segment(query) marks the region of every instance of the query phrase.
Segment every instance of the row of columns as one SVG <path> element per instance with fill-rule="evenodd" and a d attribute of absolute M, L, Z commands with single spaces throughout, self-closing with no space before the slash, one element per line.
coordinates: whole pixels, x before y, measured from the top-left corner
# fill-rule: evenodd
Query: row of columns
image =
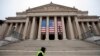
<path fill-rule="evenodd" d="M 18 29 L 18 25 L 19 23 L 15 23 L 15 26 L 14 23 L 10 23 L 10 25 L 8 26 L 8 30 L 7 30 L 7 37 L 11 33 L 11 31 L 14 26 L 15 28 L 14 30 L 17 31 L 18 33 L 21 33 L 23 27 L 24 26 L 23 33 L 22 34 L 23 34 L 23 40 L 25 40 L 26 37 L 26 34 L 27 34 L 28 24 L 29 24 L 29 17 L 28 16 L 25 23 L 25 25 L 23 25 L 23 23 L 20 23 L 19 29 Z M 36 24 L 35 23 L 36 23 L 36 17 L 33 17 L 33 20 L 32 19 L 31 32 L 30 32 L 30 39 L 33 39 L 35 33 L 35 26 Z M 37 40 L 40 40 L 41 39 L 41 23 L 42 23 L 42 17 L 41 16 L 39 21 L 38 37 Z M 49 29 L 49 17 L 47 17 L 47 21 L 48 23 L 46 24 L 46 40 L 49 40 L 49 32 L 48 29 Z M 57 17 L 54 17 L 54 21 L 56 26 L 55 26 L 55 40 L 58 40 L 58 33 L 57 33 Z M 62 21 L 62 28 L 63 28 L 63 37 L 64 37 L 64 39 L 66 39 L 65 27 L 64 27 L 64 18 L 63 17 L 61 17 L 61 21 Z M 18 30 L 17 30 L 18 29 Z"/>
<path fill-rule="evenodd" d="M 71 19 L 70 15 L 68 18 L 68 22 L 69 24 L 68 25 L 70 33 L 70 35 L 71 39 L 75 39 L 74 33 L 73 32 L 73 28 L 71 20 Z M 61 16 L 62 27 L 63 31 L 62 30 L 63 36 L 63 40 L 66 40 L 66 32 L 64 22 L 64 18 L 65 17 Z M 46 22 L 48 22 L 46 25 L 46 40 L 49 40 L 49 29 L 48 31 L 49 27 L 49 16 L 46 17 Z M 58 40 L 58 36 L 57 27 L 57 16 L 54 16 L 54 20 L 55 30 L 55 40 Z M 34 28 L 36 19 L 35 21 L 35 17 L 33 17 L 33 21 L 30 35 L 30 39 L 33 39 L 34 35 L 34 31 L 35 29 Z M 38 35 L 38 36 L 37 40 L 41 40 L 41 25 L 42 21 L 42 17 L 41 15 L 39 22 Z M 78 22 L 76 17 L 76 21 L 75 20 L 76 24 L 78 24 L 77 26 L 78 34 L 78 35 L 82 33 L 80 31 L 79 28 L 80 30 L 79 25 L 78 23 L 77 23 Z"/>
<path fill-rule="evenodd" d="M 46 40 L 49 40 L 49 29 L 48 31 L 49 27 L 49 16 L 47 16 L 46 23 L 47 21 L 46 28 Z M 55 27 L 55 40 L 59 40 L 58 39 L 57 26 L 57 17 L 55 15 L 54 19 Z M 39 29 L 38 34 L 38 40 L 42 39 L 41 38 L 41 29 L 42 17 L 40 17 L 39 26 L 39 28 L 38 31 Z M 63 23 L 62 23 L 63 33 L 63 38 L 66 38 L 65 35 L 66 37 L 65 32 L 64 23 L 63 20 L 64 22 L 63 18 L 64 19 L 62 16 L 61 20 Z"/>
<path fill-rule="evenodd" d="M 23 40 L 25 40 L 27 33 L 28 26 L 29 22 L 29 17 L 27 17 L 25 24 L 26 25 L 23 25 L 23 23 L 20 24 L 18 32 L 21 33 L 21 31 L 23 27 L 24 26 L 23 32 Z M 36 17 L 31 18 L 34 19 L 32 21 L 30 33 L 30 39 L 33 39 L 35 34 L 35 27 L 36 23 L 35 25 L 36 21 Z M 69 32 L 71 39 L 75 39 L 74 33 L 73 32 L 73 28 L 71 20 L 71 19 L 70 15 L 68 18 L 68 22 Z M 66 32 L 64 22 L 64 18 L 65 17 L 61 16 L 62 27 L 63 31 L 62 30 L 63 36 L 63 40 L 66 40 Z M 41 40 L 41 27 L 42 19 L 42 15 L 39 20 L 38 34 L 38 35 L 37 38 L 38 36 L 37 40 Z M 56 25 L 55 28 L 55 40 L 58 40 L 58 36 L 57 27 L 57 16 L 54 16 L 54 25 Z M 48 28 L 49 30 L 49 16 L 47 16 L 47 21 L 45 22 L 48 22 L 46 25 L 46 40 L 49 40 L 49 33 Z M 13 23 L 11 23 L 8 29 L 7 35 L 9 35 L 10 32 L 13 26 Z M 18 27 L 18 23 L 16 23 L 15 26 L 16 26 L 15 30 L 17 30 Z M 79 29 L 79 25 L 77 25 L 77 29 Z M 77 21 L 77 17 L 76 20 L 76 24 L 78 24 Z M 79 30 L 79 32 L 80 32 L 80 31 Z"/>
<path fill-rule="evenodd" d="M 91 25 L 90 24 L 89 22 L 86 22 L 87 30 L 84 23 L 85 22 L 81 22 L 82 30 L 83 28 L 83 33 L 87 32 L 87 31 L 91 30 L 90 27 L 91 26 L 91 27 L 96 34 L 99 35 L 100 35 L 99 27 L 97 28 L 98 25 L 95 24 L 95 22 L 91 22 Z"/>
<path fill-rule="evenodd" d="M 23 33 L 23 39 L 25 40 L 27 33 L 28 26 L 30 21 L 29 17 L 27 17 L 26 20 L 25 25 L 22 23 L 21 22 L 19 27 L 18 28 L 18 23 L 15 24 L 16 27 L 15 30 L 19 32 L 20 34 L 23 29 L 23 31 L 22 35 Z M 68 21 L 67 19 L 69 33 L 72 40 L 76 39 L 75 38 L 74 31 L 73 27 L 74 28 L 72 24 L 72 21 L 71 16 L 68 16 Z M 36 17 L 34 17 L 33 16 L 32 21 L 30 32 L 30 33 L 29 37 L 31 41 L 34 37 L 35 35 L 35 33 L 36 27 L 35 29 L 36 23 Z M 75 23 L 76 25 L 77 35 L 79 35 L 79 39 L 82 39 L 81 33 L 82 34 L 78 20 L 78 18 L 76 17 L 74 17 Z M 67 38 L 66 33 L 67 35 L 65 28 L 65 27 L 64 23 L 65 25 L 64 20 L 64 16 L 61 16 L 62 27 L 62 31 L 63 35 L 62 33 L 63 37 L 63 40 L 67 40 Z M 38 33 L 37 40 L 41 40 L 41 26 L 42 20 L 42 16 L 39 17 L 39 22 Z M 46 25 L 46 40 L 49 40 L 49 29 L 48 31 L 49 27 L 49 16 L 46 17 L 46 22 L 48 22 Z M 54 23 L 55 27 L 54 25 L 55 29 L 55 40 L 58 40 L 58 36 L 57 27 L 57 16 L 54 16 Z M 100 31 L 99 33 L 100 29 L 99 28 L 99 31 L 95 23 L 96 22 L 92 22 L 93 29 L 95 30 L 96 34 L 100 34 Z M 9 23 L 11 24 L 9 25 L 7 34 L 8 36 L 13 26 L 13 23 Z M 81 23 L 81 27 L 82 25 L 83 32 L 87 32 L 85 25 L 82 21 Z M 89 27 L 90 26 L 89 22 L 87 22 L 87 26 Z M 97 25 L 100 27 L 99 24 Z M 24 26 L 24 30 L 23 28 Z M 89 28 L 88 27 L 88 29 L 89 29 Z M 17 29 L 18 29 L 19 30 L 17 30 Z"/>
<path fill-rule="evenodd" d="M 23 26 L 24 28 L 23 23 L 17 23 L 13 22 L 15 23 L 7 23 L 10 25 L 7 25 L 6 37 L 7 35 L 8 37 L 12 30 L 13 30 L 19 33 L 21 33 L 22 29 Z M 14 26 L 14 24 L 15 24 L 15 25 Z"/>

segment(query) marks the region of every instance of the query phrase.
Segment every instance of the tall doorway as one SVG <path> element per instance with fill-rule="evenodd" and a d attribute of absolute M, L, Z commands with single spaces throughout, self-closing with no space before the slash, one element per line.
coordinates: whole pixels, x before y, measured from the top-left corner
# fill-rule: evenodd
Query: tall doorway
<path fill-rule="evenodd" d="M 41 40 L 45 40 L 46 38 L 46 34 L 41 34 Z"/>
<path fill-rule="evenodd" d="M 54 34 L 49 34 L 49 40 L 54 40 L 55 38 Z"/>
<path fill-rule="evenodd" d="M 58 34 L 58 39 L 60 40 L 64 39 L 63 38 L 62 34 Z"/>

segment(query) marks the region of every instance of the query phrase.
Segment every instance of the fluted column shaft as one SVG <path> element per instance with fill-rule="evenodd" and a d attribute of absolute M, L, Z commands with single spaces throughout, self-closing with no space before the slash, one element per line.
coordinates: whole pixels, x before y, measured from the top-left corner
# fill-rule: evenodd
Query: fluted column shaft
<path fill-rule="evenodd" d="M 8 29 L 7 35 L 9 35 L 11 32 L 11 28 L 12 30 L 13 23 L 10 23 L 10 25 Z"/>
<path fill-rule="evenodd" d="M 6 38 L 3 36 L 6 36 L 8 27 L 7 23 L 5 23 L 2 25 L 2 29 L 0 29 L 1 35 L 1 37 L 4 37 L 0 39 Z"/>
<path fill-rule="evenodd" d="M 47 16 L 46 23 L 46 40 L 49 40 L 49 16 Z"/>
<path fill-rule="evenodd" d="M 86 31 L 86 29 L 84 25 L 84 22 L 81 22 L 84 34 Z"/>
<path fill-rule="evenodd" d="M 89 22 L 87 22 L 88 30 L 89 31 L 90 30 L 90 26 Z"/>
<path fill-rule="evenodd" d="M 77 30 L 79 38 L 80 39 L 82 39 L 81 32 L 79 24 L 78 19 L 76 16 L 75 19 Z"/>
<path fill-rule="evenodd" d="M 38 36 L 37 40 L 41 40 L 41 31 L 42 19 L 42 15 L 39 20 L 39 27 L 38 32 Z"/>
<path fill-rule="evenodd" d="M 58 17 L 54 16 L 54 20 L 55 28 L 55 40 L 58 40 L 58 36 L 57 29 L 57 18 Z"/>
<path fill-rule="evenodd" d="M 17 31 L 18 23 L 17 24 L 16 22 L 14 31 Z"/>
<path fill-rule="evenodd" d="M 99 36 L 100 34 L 100 22 L 97 23 L 97 24 L 99 32 Z"/>
<path fill-rule="evenodd" d="M 61 16 L 62 25 L 63 33 L 62 31 L 63 35 L 63 40 L 66 40 L 66 36 L 65 27 L 64 22 L 64 18 L 65 17 Z"/>
<path fill-rule="evenodd" d="M 20 26 L 18 32 L 21 33 L 22 28 L 23 24 L 24 23 L 20 23 Z"/>
<path fill-rule="evenodd" d="M 68 16 L 68 25 L 69 29 L 70 33 L 69 31 L 71 39 L 74 40 L 75 39 L 74 34 L 74 33 L 71 20 L 70 16 Z"/>
<path fill-rule="evenodd" d="M 99 35 L 99 31 L 96 26 L 95 23 L 96 22 L 92 22 L 93 27 L 97 35 Z"/>
<path fill-rule="evenodd" d="M 23 34 L 23 40 L 25 40 L 27 33 L 26 35 L 28 26 L 29 21 L 29 17 L 27 17 L 26 20 L 24 29 Z"/>
<path fill-rule="evenodd" d="M 36 19 L 37 18 L 33 17 L 31 28 L 30 36 L 30 40 L 34 39 L 35 31 L 35 27 Z"/>

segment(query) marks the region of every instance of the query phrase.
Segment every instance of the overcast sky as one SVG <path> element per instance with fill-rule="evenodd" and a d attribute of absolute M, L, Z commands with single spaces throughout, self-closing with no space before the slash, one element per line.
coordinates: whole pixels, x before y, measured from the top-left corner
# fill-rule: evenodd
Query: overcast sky
<path fill-rule="evenodd" d="M 74 6 L 79 9 L 85 11 L 89 11 L 89 15 L 96 15 L 100 16 L 100 0 L 4 0 L 0 0 L 0 19 L 4 19 L 3 20 L 7 17 L 14 16 L 16 16 L 16 12 L 19 12 L 24 11 L 30 7 L 31 8 L 46 4 L 50 3 L 52 1 L 53 3 L 67 6 L 72 7 Z"/>

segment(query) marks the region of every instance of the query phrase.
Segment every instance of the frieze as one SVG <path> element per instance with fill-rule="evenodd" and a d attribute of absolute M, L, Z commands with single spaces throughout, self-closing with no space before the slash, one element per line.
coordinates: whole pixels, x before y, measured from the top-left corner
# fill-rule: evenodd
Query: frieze
<path fill-rule="evenodd" d="M 58 7 L 51 6 L 47 7 L 44 7 L 44 10 L 59 10 L 61 8 Z"/>
<path fill-rule="evenodd" d="M 42 12 L 47 11 L 79 11 L 75 8 L 73 8 L 69 7 L 56 4 L 48 4 L 46 5 L 45 5 L 37 7 L 30 9 L 26 10 L 26 12 L 37 12 L 42 11 L 40 12 L 44 11 Z"/>

